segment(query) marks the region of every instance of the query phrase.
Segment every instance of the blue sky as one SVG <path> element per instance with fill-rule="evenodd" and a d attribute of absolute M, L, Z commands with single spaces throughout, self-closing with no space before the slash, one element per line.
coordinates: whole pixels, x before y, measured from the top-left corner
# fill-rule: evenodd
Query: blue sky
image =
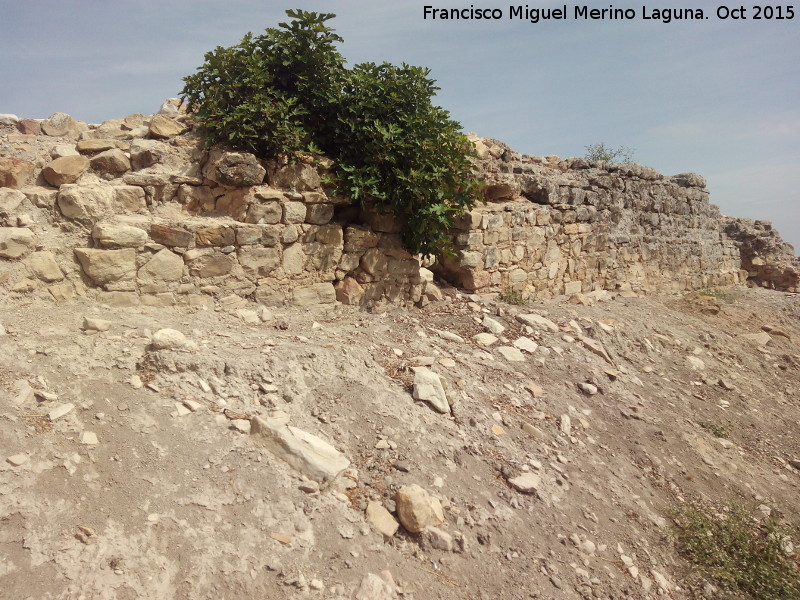
<path fill-rule="evenodd" d="M 136 112 L 153 113 L 164 98 L 178 95 L 184 77 L 202 63 L 203 54 L 214 47 L 233 45 L 248 31 L 258 32 L 285 19 L 284 9 L 297 7 L 338 14 L 331 23 L 345 40 L 340 49 L 351 63 L 375 60 L 428 66 L 441 89 L 437 99 L 467 131 L 502 140 L 521 152 L 541 155 L 582 156 L 587 145 L 598 141 L 635 148 L 637 160 L 667 174 L 691 171 L 707 176 L 712 199 L 726 215 L 770 219 L 788 241 L 800 248 L 800 188 L 794 181 L 800 159 L 800 4 L 793 20 L 756 20 L 749 5 L 746 20 L 719 20 L 715 14 L 721 3 L 649 1 L 647 8 L 683 7 L 702 8 L 710 19 L 666 23 L 641 19 L 642 3 L 616 2 L 567 3 L 568 20 L 532 22 L 508 19 L 509 2 L 357 1 L 278 3 L 267 0 L 128 1 L 0 0 L 0 112 L 41 119 L 59 110 L 91 123 Z M 423 21 L 424 5 L 440 8 L 502 8 L 504 18 L 494 21 Z M 636 9 L 635 20 L 574 20 L 574 5 Z M 528 1 L 530 8 L 561 7 L 565 3 Z"/>

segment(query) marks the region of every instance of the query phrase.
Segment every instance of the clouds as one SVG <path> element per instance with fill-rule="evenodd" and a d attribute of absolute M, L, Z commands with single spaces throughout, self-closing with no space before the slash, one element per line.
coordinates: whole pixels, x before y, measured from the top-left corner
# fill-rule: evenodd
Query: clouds
<path fill-rule="evenodd" d="M 346 41 L 340 49 L 350 62 L 385 61 L 429 66 L 442 89 L 436 99 L 468 130 L 503 140 L 524 153 L 582 155 L 587 144 L 600 141 L 637 148 L 637 159 L 668 174 L 690 170 L 708 175 L 714 201 L 732 215 L 740 208 L 755 209 L 759 201 L 743 198 L 743 191 L 767 199 L 782 233 L 800 247 L 800 224 L 789 219 L 781 226 L 780 211 L 791 213 L 797 200 L 789 186 L 800 149 L 800 64 L 800 41 L 796 21 L 690 21 L 665 23 L 644 21 L 598 22 L 569 20 L 532 23 L 522 20 L 429 22 L 422 19 L 422 7 L 431 1 L 376 2 L 315 0 L 304 2 L 303 9 L 338 13 L 333 25 Z M 123 3 L 29 0 L 25 2 L 4 2 L 4 31 L 0 41 L 0 111 L 39 117 L 63 110 L 91 123 L 133 112 L 153 112 L 164 98 L 179 93 L 182 76 L 192 73 L 213 46 L 234 44 L 248 31 L 258 32 L 285 19 L 284 4 L 262 0 L 160 2 L 133 0 Z M 443 9 L 471 4 L 449 1 L 432 4 Z M 528 1 L 530 7 L 557 6 L 564 3 Z M 476 2 L 475 7 L 507 5 Z M 613 6 L 634 6 L 622 1 Z"/>

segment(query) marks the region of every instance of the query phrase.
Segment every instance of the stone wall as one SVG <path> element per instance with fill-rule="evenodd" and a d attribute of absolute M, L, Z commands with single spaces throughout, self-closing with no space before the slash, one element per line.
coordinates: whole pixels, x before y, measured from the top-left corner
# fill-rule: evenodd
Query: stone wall
<path fill-rule="evenodd" d="M 235 304 L 246 297 L 268 306 L 289 302 L 302 305 L 340 301 L 362 305 L 383 300 L 396 303 L 418 302 L 431 283 L 424 281 L 418 261 L 402 248 L 398 231 L 381 226 L 381 218 L 364 219 L 342 199 L 329 196 L 323 181 L 329 162 L 280 164 L 260 161 L 250 154 L 205 150 L 202 138 L 190 130 L 189 121 L 176 110 L 169 114 L 133 115 L 92 127 L 57 114 L 45 121 L 8 121 L 0 139 L 3 158 L 0 167 L 0 258 L 19 260 L 28 269 L 9 282 L 16 292 L 45 288 L 57 298 L 78 294 L 94 294 L 102 301 L 120 304 L 210 304 L 214 299 Z M 360 223 L 375 220 L 376 229 Z"/>
<path fill-rule="evenodd" d="M 332 194 L 324 179 L 331 165 L 326 159 L 288 164 L 258 160 L 253 154 L 208 150 L 177 102 L 167 101 L 157 115 L 133 115 L 91 126 L 60 113 L 41 121 L 0 114 L 0 287 L 13 292 L 48 294 L 58 299 L 85 294 L 113 304 L 239 306 L 247 299 L 266 305 L 331 303 L 421 303 L 442 297 L 429 272 L 402 247 L 398 226 L 390 217 L 360 210 Z M 797 290 L 800 268 L 791 248 L 763 223 L 725 219 L 709 201 L 704 179 L 692 173 L 666 177 L 641 164 L 607 167 L 582 160 L 520 155 L 498 141 L 474 137 L 487 200 L 461 219 L 452 233 L 456 253 L 433 267 L 443 278 L 464 289 L 479 292 L 517 291 L 526 299 L 606 289 L 693 289 L 751 281 L 781 289 Z"/>
<path fill-rule="evenodd" d="M 557 158 L 520 155 L 498 141 L 475 138 L 488 204 L 480 206 L 460 221 L 453 238 L 457 254 L 438 267 L 440 275 L 465 289 L 480 291 L 518 290 L 523 296 L 540 298 L 603 289 L 692 289 L 744 282 L 738 248 L 721 229 L 719 209 L 710 203 L 704 179 L 692 173 L 666 177 L 642 165 L 624 165 L 608 168 L 579 159 L 563 161 Z"/>

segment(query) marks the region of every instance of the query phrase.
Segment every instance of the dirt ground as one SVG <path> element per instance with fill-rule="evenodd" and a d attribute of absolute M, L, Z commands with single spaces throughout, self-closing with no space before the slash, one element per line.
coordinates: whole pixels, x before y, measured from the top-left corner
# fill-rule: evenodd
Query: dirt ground
<path fill-rule="evenodd" d="M 734 287 L 715 295 L 599 296 L 590 307 L 560 299 L 544 304 L 512 305 L 447 289 L 446 299 L 421 309 L 365 311 L 345 306 L 273 309 L 274 318 L 255 326 L 224 310 L 102 306 L 82 297 L 58 303 L 30 295 L 9 294 L 2 297 L 0 341 L 0 599 L 456 599 L 689 598 L 701 593 L 669 540 L 671 509 L 695 494 L 714 502 L 738 498 L 799 524 L 800 456 L 798 425 L 800 418 L 800 295 Z M 265 447 L 258 435 L 247 433 L 248 418 L 288 413 L 290 424 L 330 442 L 350 460 L 352 466 L 330 486 L 321 490 Z M 368 500 L 378 500 L 393 513 L 397 488 L 416 483 L 441 500 L 445 519 L 436 536 L 399 531 L 387 538 L 364 519 Z M 412 398 L 413 366 L 426 365 L 444 379 L 453 414 L 443 414 Z M 155 350 L 151 336 L 165 327 L 181 331 L 189 341 L 181 347 Z M 521 493 L 508 481 L 524 473 L 535 475 L 535 488 Z M 84 330 L 85 317 L 110 321 L 107 331 Z M 472 336 L 493 331 L 498 341 L 483 347 Z M 375 583 L 380 574 L 395 585 Z M 534 313 L 546 319 L 517 319 Z"/>

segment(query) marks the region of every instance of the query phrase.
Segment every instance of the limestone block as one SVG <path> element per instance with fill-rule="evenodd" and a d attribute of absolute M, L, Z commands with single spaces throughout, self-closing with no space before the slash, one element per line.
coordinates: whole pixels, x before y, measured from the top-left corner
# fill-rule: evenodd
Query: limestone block
<path fill-rule="evenodd" d="M 215 207 L 215 211 L 228 216 L 238 221 L 245 221 L 248 209 L 253 199 L 250 187 L 240 187 L 229 191 L 216 199 Z"/>
<path fill-rule="evenodd" d="M 16 217 L 19 207 L 26 198 L 26 194 L 20 191 L 9 188 L 0 187 L 0 218 L 4 218 L 7 219 Z"/>
<path fill-rule="evenodd" d="M 424 489 L 415 483 L 409 486 L 404 486 L 399 489 L 395 496 L 398 517 L 402 525 L 411 533 L 418 533 L 429 527 L 439 526 L 444 520 L 443 512 L 440 501 L 432 496 Z"/>
<path fill-rule="evenodd" d="M 378 248 L 371 248 L 365 252 L 360 262 L 360 267 L 367 273 L 374 276 L 382 276 L 387 272 L 389 261 L 387 256 L 383 250 Z"/>
<path fill-rule="evenodd" d="M 36 120 L 32 119 L 21 119 L 17 124 L 17 128 L 22 134 L 33 135 L 41 135 L 41 127 L 40 123 Z"/>
<path fill-rule="evenodd" d="M 191 274 L 202 278 L 221 276 L 230 273 L 233 268 L 235 263 L 234 258 L 228 255 L 217 253 L 204 254 L 195 258 L 191 259 L 188 253 L 184 257 L 189 267 Z"/>
<path fill-rule="evenodd" d="M 426 367 L 416 367 L 412 392 L 412 396 L 415 400 L 419 400 L 427 402 L 437 411 L 444 414 L 451 412 L 450 406 L 447 398 L 443 382 L 440 376 Z"/>
<path fill-rule="evenodd" d="M 186 184 L 182 184 L 178 189 L 178 199 L 181 204 L 185 205 L 186 210 L 194 212 L 210 212 L 215 210 L 216 199 L 208 186 L 198 186 Z"/>
<path fill-rule="evenodd" d="M 54 282 L 63 280 L 64 276 L 56 261 L 52 252 L 44 251 L 32 253 L 24 262 L 33 275 L 39 279 L 46 282 Z"/>
<path fill-rule="evenodd" d="M 36 238 L 31 230 L 27 228 L 7 227 L 0 227 L 0 258 L 10 258 L 14 259 L 19 258 L 36 248 Z"/>
<path fill-rule="evenodd" d="M 184 125 L 167 116 L 158 114 L 151 119 L 149 126 L 149 133 L 152 137 L 165 139 L 178 135 L 184 131 L 185 129 Z"/>
<path fill-rule="evenodd" d="M 377 247 L 379 239 L 379 235 L 368 229 L 360 227 L 351 227 L 346 228 L 344 235 L 344 252 L 358 252 Z"/>
<path fill-rule="evenodd" d="M 70 116 L 64 113 L 56 112 L 47 119 L 40 123 L 41 131 L 46 135 L 54 137 L 75 137 L 82 131 L 87 129 L 86 124 L 75 120 Z"/>
<path fill-rule="evenodd" d="M 306 286 L 297 287 L 293 291 L 292 297 L 294 305 L 303 306 L 309 306 L 319 304 L 327 304 L 336 302 L 336 292 L 332 283 L 327 282 Z"/>
<path fill-rule="evenodd" d="M 54 207 L 58 193 L 58 191 L 45 187 L 36 186 L 25 188 L 22 192 L 35 207 L 50 209 Z M 0 188 L 0 210 L 2 210 L 3 196 L 3 192 L 9 193 L 13 191 L 9 189 L 4 190 Z"/>
<path fill-rule="evenodd" d="M 344 304 L 353 305 L 359 304 L 364 295 L 365 292 L 361 285 L 352 277 L 346 277 L 341 281 L 337 282 L 335 286 L 336 300 Z"/>
<path fill-rule="evenodd" d="M 308 478 L 326 486 L 338 478 L 341 473 L 349 467 L 350 461 L 330 444 L 319 437 L 294 427 L 288 425 L 288 415 L 268 418 L 258 416 L 251 420 L 251 431 L 271 452 Z"/>
<path fill-rule="evenodd" d="M 396 532 L 399 527 L 399 523 L 385 507 L 379 501 L 370 501 L 367 506 L 365 516 L 365 520 L 374 526 L 386 537 L 392 537 Z"/>
<path fill-rule="evenodd" d="M 143 266 L 139 270 L 137 275 L 139 280 L 147 282 L 166 281 L 177 281 L 183 276 L 184 262 L 182 257 L 165 248 L 158 252 Z"/>
<path fill-rule="evenodd" d="M 101 152 L 112 149 L 119 148 L 119 141 L 112 139 L 84 139 L 77 142 L 75 148 L 77 152 L 83 154 Z"/>
<path fill-rule="evenodd" d="M 86 225 L 92 225 L 103 217 L 113 212 L 115 188 L 109 186 L 93 185 L 84 186 L 73 184 L 62 185 L 57 198 L 57 204 L 62 213 L 66 218 L 77 221 Z"/>
<path fill-rule="evenodd" d="M 130 248 L 117 250 L 103 250 L 83 248 L 75 248 L 74 251 L 86 275 L 97 285 L 104 285 L 114 282 L 134 279 L 136 272 L 136 251 Z"/>
<path fill-rule="evenodd" d="M 309 204 L 307 208 L 305 219 L 307 223 L 319 225 L 324 225 L 330 222 L 333 217 L 334 211 L 334 204 Z"/>
<path fill-rule="evenodd" d="M 96 223 L 92 231 L 92 237 L 99 246 L 105 248 L 136 248 L 144 246 L 147 242 L 148 238 L 147 233 L 143 230 L 137 227 L 107 223 Z"/>
<path fill-rule="evenodd" d="M 271 247 L 247 247 L 239 250 L 238 255 L 238 260 L 244 271 L 250 277 L 266 277 L 276 268 L 280 265 L 281 261 L 280 252 L 277 248 Z"/>
<path fill-rule="evenodd" d="M 305 256 L 301 243 L 296 243 L 284 249 L 282 265 L 285 273 L 291 275 L 296 275 L 302 273 L 304 268 Z"/>
<path fill-rule="evenodd" d="M 194 239 L 194 234 L 186 229 L 180 227 L 157 224 L 152 224 L 150 230 L 150 237 L 156 242 L 165 246 L 185 248 L 191 246 Z"/>
<path fill-rule="evenodd" d="M 302 223 L 306 220 L 307 208 L 306 204 L 299 202 L 285 202 L 283 205 L 283 209 L 282 222 L 285 224 L 295 224 Z"/>
<path fill-rule="evenodd" d="M 59 187 L 65 184 L 72 184 L 89 168 L 90 162 L 86 157 L 79 155 L 59 157 L 50 163 L 43 169 L 42 174 L 46 181 L 55 187 Z"/>
<path fill-rule="evenodd" d="M 129 185 L 123 186 L 114 186 L 114 195 L 115 211 L 122 212 L 140 213 L 146 211 L 146 198 L 145 191 L 141 187 Z"/>
<path fill-rule="evenodd" d="M 233 245 L 235 242 L 235 230 L 226 224 L 198 229 L 195 233 L 195 239 L 197 247 L 206 246 L 217 246 L 221 247 Z"/>
<path fill-rule="evenodd" d="M 260 203 L 253 202 L 249 205 L 245 219 L 246 223 L 272 224 L 276 224 L 280 222 L 283 215 L 283 210 L 281 204 L 277 201 L 269 201 Z"/>
<path fill-rule="evenodd" d="M 90 160 L 90 164 L 93 171 L 114 176 L 118 176 L 130 170 L 132 165 L 126 155 L 119 148 L 113 148 L 100 153 L 95 156 Z"/>
<path fill-rule="evenodd" d="M 582 281 L 571 281 L 565 284 L 564 293 L 566 295 L 570 295 L 580 293 L 582 290 Z"/>
<path fill-rule="evenodd" d="M 276 169 L 271 175 L 270 182 L 275 188 L 287 189 L 299 192 L 316 190 L 321 187 L 321 179 L 317 169 L 310 165 L 302 163 L 296 163 Z"/>
<path fill-rule="evenodd" d="M 249 186 L 258 185 L 263 182 L 266 171 L 260 164 L 255 156 L 249 153 L 239 152 L 227 152 L 217 149 L 210 151 L 208 160 L 203 170 L 203 175 L 208 179 L 224 185 L 235 186 Z"/>
<path fill-rule="evenodd" d="M 25 186 L 29 181 L 35 170 L 35 164 L 30 162 L 11 157 L 2 157 L 0 160 L 0 188 L 19 188 Z"/>
<path fill-rule="evenodd" d="M 138 139 L 131 142 L 130 151 L 130 160 L 133 169 L 137 170 L 146 168 L 158 163 L 164 158 L 168 151 L 166 145 L 162 142 L 155 140 Z"/>

